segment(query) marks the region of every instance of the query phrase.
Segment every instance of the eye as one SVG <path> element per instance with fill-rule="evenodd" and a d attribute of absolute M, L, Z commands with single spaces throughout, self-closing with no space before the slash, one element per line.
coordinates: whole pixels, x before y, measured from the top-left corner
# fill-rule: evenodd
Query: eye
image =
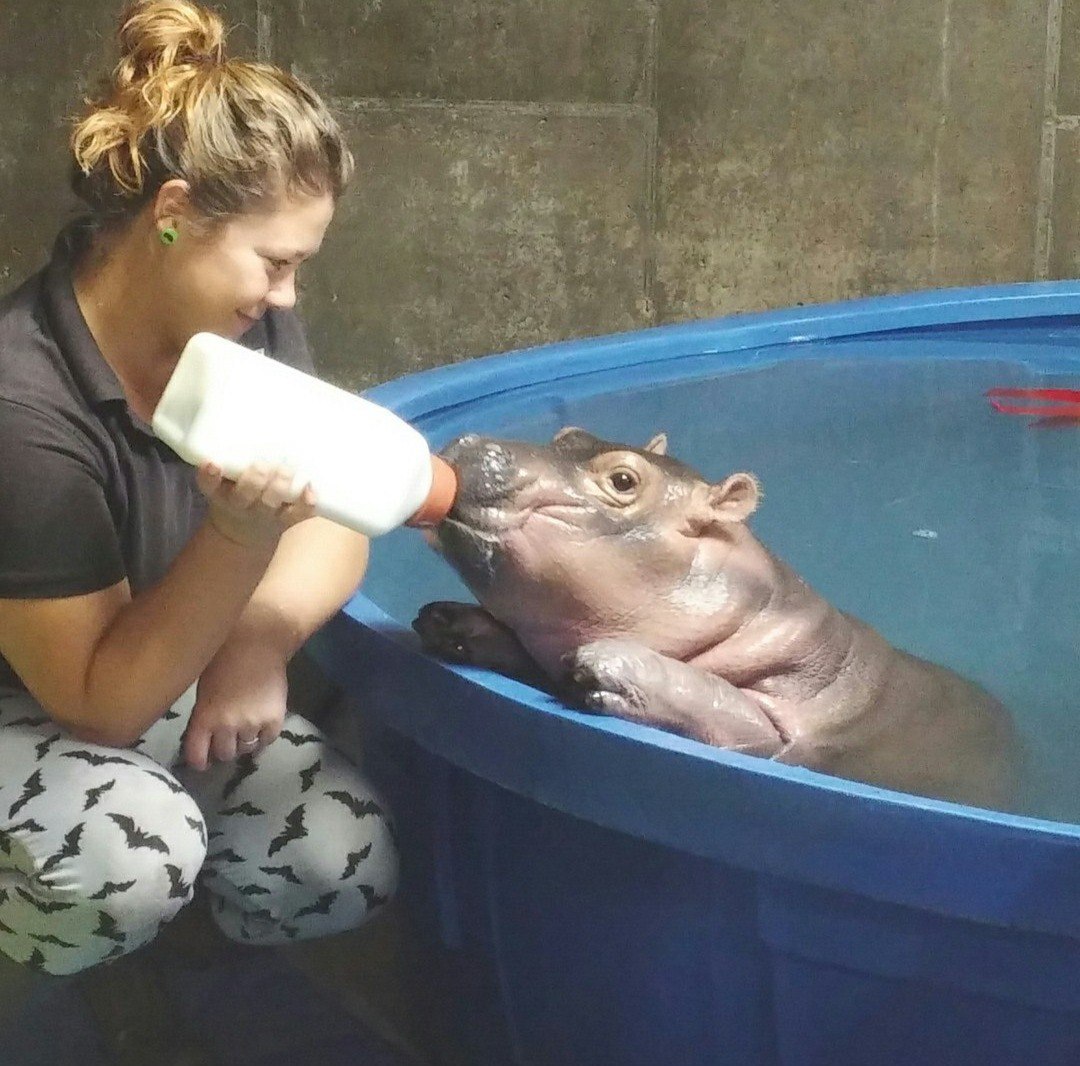
<path fill-rule="evenodd" d="M 623 494 L 630 492 L 638 486 L 640 481 L 636 473 L 628 469 L 618 469 L 609 474 L 609 482 L 614 490 L 618 493 Z"/>

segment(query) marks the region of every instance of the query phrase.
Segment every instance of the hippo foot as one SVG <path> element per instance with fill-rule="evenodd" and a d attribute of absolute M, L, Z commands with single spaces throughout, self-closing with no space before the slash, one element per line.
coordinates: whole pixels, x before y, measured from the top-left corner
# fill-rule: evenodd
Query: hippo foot
<path fill-rule="evenodd" d="M 586 709 L 597 713 L 647 722 L 649 699 L 641 682 L 643 659 L 655 656 L 648 649 L 630 642 L 607 639 L 583 645 L 567 657 L 568 672 L 565 681 L 568 698 Z"/>
<path fill-rule="evenodd" d="M 425 651 L 451 662 L 489 669 L 539 687 L 548 688 L 547 680 L 538 666 L 524 649 L 514 632 L 478 605 L 451 601 L 436 601 L 422 606 L 412 626 L 419 636 Z"/>

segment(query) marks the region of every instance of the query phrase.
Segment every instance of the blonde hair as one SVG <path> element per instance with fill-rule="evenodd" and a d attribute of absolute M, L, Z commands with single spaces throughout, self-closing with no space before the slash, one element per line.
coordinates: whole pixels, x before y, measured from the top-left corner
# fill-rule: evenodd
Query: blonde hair
<path fill-rule="evenodd" d="M 119 27 L 120 61 L 96 98 L 86 100 L 87 110 L 75 124 L 70 141 L 73 154 L 72 187 L 100 223 L 130 218 L 172 177 L 188 181 L 192 205 L 209 220 L 219 220 L 257 209 L 281 196 L 300 193 L 340 195 L 353 169 L 353 160 L 339 126 L 320 97 L 301 80 L 269 64 L 226 58 L 224 25 L 219 15 L 188 0 L 138 0 L 123 11 Z"/>

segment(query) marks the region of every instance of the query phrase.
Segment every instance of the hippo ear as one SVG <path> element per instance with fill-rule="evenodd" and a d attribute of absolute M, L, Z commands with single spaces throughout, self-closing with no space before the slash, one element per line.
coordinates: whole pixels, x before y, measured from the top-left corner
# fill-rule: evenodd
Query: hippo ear
<path fill-rule="evenodd" d="M 666 433 L 661 432 L 656 435 L 645 445 L 643 451 L 658 455 L 667 455 L 668 440 Z"/>
<path fill-rule="evenodd" d="M 720 484 L 709 486 L 709 501 L 711 509 L 719 520 L 731 522 L 743 522 L 756 510 L 762 495 L 759 483 L 751 473 L 737 473 L 731 475 Z"/>
<path fill-rule="evenodd" d="M 726 525 L 745 521 L 756 509 L 762 495 L 759 483 L 753 475 L 748 473 L 737 473 L 731 475 L 721 483 L 707 486 L 704 500 L 697 505 L 688 520 L 688 531 L 691 535 L 700 536 L 712 529 L 719 531 Z"/>

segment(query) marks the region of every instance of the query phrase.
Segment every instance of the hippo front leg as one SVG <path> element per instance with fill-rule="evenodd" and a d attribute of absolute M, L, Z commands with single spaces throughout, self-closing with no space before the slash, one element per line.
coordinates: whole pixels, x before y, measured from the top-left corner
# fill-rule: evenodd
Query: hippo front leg
<path fill-rule="evenodd" d="M 661 655 L 633 641 L 606 639 L 586 644 L 567 657 L 569 692 L 590 710 L 666 729 L 718 747 L 763 756 L 775 756 L 785 749 L 785 740 L 757 702 L 724 679 L 688 664 Z"/>
<path fill-rule="evenodd" d="M 478 605 L 451 601 L 436 601 L 422 606 L 412 626 L 420 637 L 423 650 L 453 662 L 489 669 L 539 688 L 550 690 L 550 682 L 538 665 L 526 651 L 512 630 Z"/>

